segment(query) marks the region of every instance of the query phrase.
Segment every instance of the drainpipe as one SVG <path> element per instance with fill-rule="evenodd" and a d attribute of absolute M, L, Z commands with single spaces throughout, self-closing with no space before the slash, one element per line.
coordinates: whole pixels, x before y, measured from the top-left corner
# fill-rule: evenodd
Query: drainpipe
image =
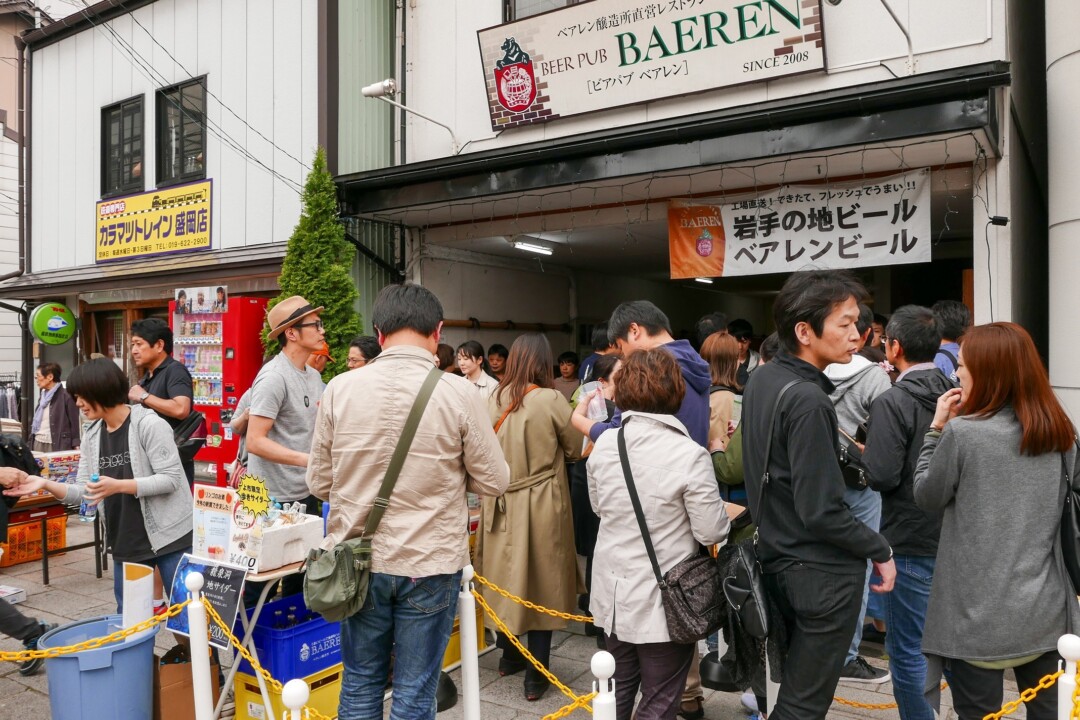
<path fill-rule="evenodd" d="M 26 137 L 27 129 L 25 118 L 25 105 L 24 101 L 25 91 L 24 81 L 25 73 L 25 45 L 21 38 L 16 36 L 15 40 L 18 52 L 17 63 L 17 109 L 16 113 L 19 129 L 18 157 L 17 164 L 18 188 L 18 265 L 16 270 L 0 275 L 0 282 L 23 275 L 26 267 L 26 228 L 27 216 L 25 198 L 26 187 L 25 170 L 25 157 L 27 149 Z"/>

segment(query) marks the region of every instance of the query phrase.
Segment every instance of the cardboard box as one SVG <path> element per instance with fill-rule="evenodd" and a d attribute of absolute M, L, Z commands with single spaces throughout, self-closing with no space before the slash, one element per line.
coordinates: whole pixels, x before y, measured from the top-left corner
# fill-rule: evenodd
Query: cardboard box
<path fill-rule="evenodd" d="M 268 687 L 269 698 L 275 718 L 268 718 L 256 677 L 239 671 L 234 679 L 235 720 L 271 720 L 282 717 L 286 710 L 279 693 Z M 340 663 L 303 678 L 310 688 L 310 695 L 307 706 L 328 717 L 336 717 L 340 696 L 343 667 Z"/>
<path fill-rule="evenodd" d="M 162 657 L 155 656 L 154 661 L 153 686 L 154 710 L 153 720 L 190 720 L 195 717 L 194 694 L 191 662 L 161 664 Z M 219 665 L 211 661 L 210 669 L 213 699 L 216 704 L 219 694 Z M 167 657 L 177 653 L 186 657 L 186 648 L 177 645 L 165 655 Z"/>

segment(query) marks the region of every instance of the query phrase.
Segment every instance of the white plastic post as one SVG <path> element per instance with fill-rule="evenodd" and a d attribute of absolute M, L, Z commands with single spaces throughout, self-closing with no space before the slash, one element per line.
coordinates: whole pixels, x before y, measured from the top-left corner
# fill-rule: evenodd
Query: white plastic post
<path fill-rule="evenodd" d="M 615 671 L 616 665 L 614 657 L 607 651 L 597 651 L 591 659 L 591 671 L 597 679 L 593 684 L 593 691 L 598 693 L 592 702 L 594 720 L 616 720 L 615 681 L 611 679 Z"/>
<path fill-rule="evenodd" d="M 1072 634 L 1067 634 L 1058 639 L 1058 652 L 1064 660 L 1063 674 L 1057 679 L 1058 715 L 1058 720 L 1070 720 L 1073 706 L 1073 696 L 1076 685 L 1077 664 L 1080 659 L 1080 637 Z"/>
<path fill-rule="evenodd" d="M 475 572 L 471 565 L 463 567 L 458 603 L 459 637 L 463 702 L 463 720 L 480 720 L 480 696 L 478 662 L 478 630 L 476 622 L 476 610 L 475 599 L 472 594 L 472 580 Z"/>
<path fill-rule="evenodd" d="M 283 714 L 283 720 L 302 720 L 302 711 L 310 696 L 310 691 L 309 687 L 305 681 L 301 679 L 294 679 L 289 681 L 283 686 L 282 693 L 282 702 L 287 709 Z"/>
<path fill-rule="evenodd" d="M 212 689 L 207 612 L 201 600 L 201 590 L 204 585 L 204 579 L 201 573 L 192 572 L 187 575 L 185 582 L 191 601 L 187 607 L 188 621 L 190 635 L 191 657 L 195 711 L 195 720 L 209 720 L 213 718 L 214 707 Z"/>

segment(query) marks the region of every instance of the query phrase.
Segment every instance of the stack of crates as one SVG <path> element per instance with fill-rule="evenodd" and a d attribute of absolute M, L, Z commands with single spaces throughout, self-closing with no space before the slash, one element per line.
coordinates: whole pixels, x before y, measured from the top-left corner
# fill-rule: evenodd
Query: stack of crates
<path fill-rule="evenodd" d="M 67 516 L 63 505 L 51 505 L 44 507 L 13 511 L 9 515 L 8 541 L 0 544 L 3 552 L 0 556 L 0 567 L 7 567 L 18 564 L 42 559 L 41 519 L 46 518 L 47 545 L 50 551 L 61 549 L 66 546 L 66 534 Z"/>
<path fill-rule="evenodd" d="M 342 677 L 340 624 L 327 622 L 321 616 L 308 612 L 301 594 L 265 603 L 252 636 L 260 664 L 277 680 L 283 684 L 292 679 L 301 678 L 307 682 L 311 691 L 308 706 L 329 717 L 336 716 Z M 258 681 L 250 664 L 245 660 L 239 666 L 234 685 L 236 720 L 267 720 Z M 281 717 L 285 709 L 279 693 L 270 690 L 274 717 Z M 242 638 L 242 628 L 238 620 L 233 633 Z M 295 616 L 293 623 L 288 620 L 289 613 Z"/>

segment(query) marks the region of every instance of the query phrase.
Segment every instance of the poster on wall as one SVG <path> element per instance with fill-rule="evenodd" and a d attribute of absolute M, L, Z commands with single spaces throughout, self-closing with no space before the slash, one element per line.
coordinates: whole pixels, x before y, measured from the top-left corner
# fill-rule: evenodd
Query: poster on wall
<path fill-rule="evenodd" d="M 212 181 L 206 180 L 123 197 L 113 198 L 96 203 L 96 263 L 102 263 L 211 249 L 211 209 Z"/>
<path fill-rule="evenodd" d="M 477 31 L 492 128 L 498 130 L 554 120 L 558 118 L 813 71 L 825 68 L 824 39 L 820 0 L 632 0 L 594 0 Z"/>
<path fill-rule="evenodd" d="M 176 312 L 183 314 L 203 314 L 228 312 L 228 286 L 209 286 L 186 288 L 180 288 L 175 291 Z"/>
<path fill-rule="evenodd" d="M 719 202 L 676 200 L 669 202 L 668 215 L 671 279 L 682 279 L 780 273 L 811 269 L 837 269 L 927 262 L 931 261 L 930 169 L 921 169 L 904 174 L 843 185 L 785 185 L 766 192 L 729 198 Z"/>

